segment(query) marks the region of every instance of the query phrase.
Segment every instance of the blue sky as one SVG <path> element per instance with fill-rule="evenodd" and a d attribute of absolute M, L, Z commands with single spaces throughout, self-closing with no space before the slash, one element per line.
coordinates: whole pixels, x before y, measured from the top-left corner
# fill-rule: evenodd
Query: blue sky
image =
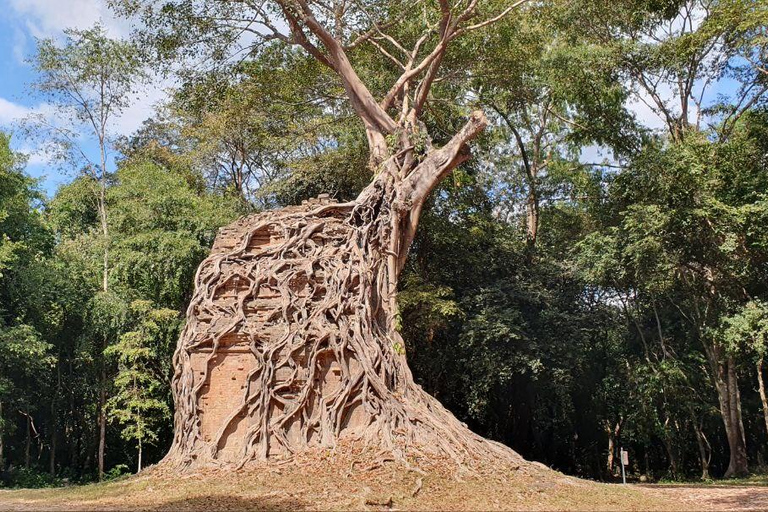
<path fill-rule="evenodd" d="M 29 155 L 27 173 L 41 180 L 41 187 L 49 195 L 53 194 L 58 186 L 72 178 L 71 172 L 59 169 L 57 165 L 48 161 L 44 153 L 36 151 L 29 141 L 24 140 L 15 125 L 17 121 L 32 112 L 45 112 L 45 105 L 29 92 L 28 85 L 35 78 L 32 67 L 24 61 L 34 54 L 36 38 L 62 38 L 64 29 L 70 27 L 85 28 L 101 21 L 111 37 L 129 37 L 130 27 L 126 21 L 115 19 L 109 11 L 104 0 L 0 0 L 0 130 L 13 132 L 13 148 Z M 129 134 L 141 125 L 142 121 L 152 114 L 152 106 L 165 97 L 165 87 L 163 83 L 147 86 L 141 91 L 134 105 L 117 120 L 112 131 L 117 134 Z M 90 151 L 94 149 L 93 144 L 87 144 Z"/>

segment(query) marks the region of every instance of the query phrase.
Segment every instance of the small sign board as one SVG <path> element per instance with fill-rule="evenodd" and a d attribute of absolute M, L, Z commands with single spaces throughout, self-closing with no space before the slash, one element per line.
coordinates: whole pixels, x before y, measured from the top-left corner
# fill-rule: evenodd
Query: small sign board
<path fill-rule="evenodd" d="M 621 461 L 624 466 L 628 466 L 629 464 L 629 458 L 628 451 L 624 450 L 621 450 Z"/>

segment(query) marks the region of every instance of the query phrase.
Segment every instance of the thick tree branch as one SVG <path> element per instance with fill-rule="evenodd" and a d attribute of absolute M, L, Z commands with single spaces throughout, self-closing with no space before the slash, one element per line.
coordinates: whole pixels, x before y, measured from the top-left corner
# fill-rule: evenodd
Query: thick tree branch
<path fill-rule="evenodd" d="M 477 136 L 488 124 L 487 116 L 480 110 L 472 112 L 468 121 L 460 131 L 454 135 L 446 145 L 429 153 L 426 157 L 405 179 L 402 185 L 402 197 L 412 205 L 420 205 L 425 201 L 429 194 L 448 173 L 470 157 L 466 144 Z"/>
<path fill-rule="evenodd" d="M 441 38 L 440 42 L 436 45 L 432 52 L 428 55 L 415 67 L 410 69 L 402 74 L 388 92 L 384 98 L 380 103 L 381 109 L 386 109 L 390 107 L 395 99 L 405 86 L 408 83 L 414 78 L 423 72 L 437 59 L 445 52 L 449 40 L 446 38 Z"/>
<path fill-rule="evenodd" d="M 368 129 L 374 129 L 384 133 L 392 133 L 396 128 L 396 123 L 375 100 L 370 92 L 360 79 L 351 64 L 340 42 L 320 24 L 313 14 L 306 0 L 296 0 L 300 10 L 298 15 L 304 24 L 322 43 L 328 52 L 331 61 L 335 70 L 341 78 L 345 90 L 355 110 L 362 118 Z M 286 16 L 293 16 L 286 2 L 280 2 Z"/>

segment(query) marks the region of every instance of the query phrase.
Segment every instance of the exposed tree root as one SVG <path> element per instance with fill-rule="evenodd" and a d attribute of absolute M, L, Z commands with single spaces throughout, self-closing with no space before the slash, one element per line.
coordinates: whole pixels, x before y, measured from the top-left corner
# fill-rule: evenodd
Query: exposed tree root
<path fill-rule="evenodd" d="M 292 459 L 307 448 L 335 448 L 340 440 L 349 441 L 378 458 L 418 464 L 423 459 L 448 459 L 465 469 L 492 461 L 520 463 L 521 458 L 510 449 L 474 434 L 439 403 L 414 383 L 404 355 L 404 344 L 396 328 L 395 289 L 403 252 L 404 212 L 410 211 L 397 187 L 397 167 L 392 171 L 385 169 L 354 203 L 337 204 L 319 201 L 241 219 L 220 234 L 213 252 L 199 267 L 195 280 L 195 293 L 187 313 L 187 322 L 174 356 L 175 438 L 165 463 L 182 466 L 205 464 L 242 466 L 254 461 Z M 232 338 L 247 348 L 251 361 L 240 399 L 214 434 L 203 435 L 201 397 L 210 384 L 210 375 L 224 349 L 232 346 Z M 235 424 L 247 426 L 237 454 L 225 460 L 221 455 Z M 196 371 L 194 357 L 203 358 L 202 370 Z M 234 246 L 223 243 L 227 237 L 239 240 Z"/>

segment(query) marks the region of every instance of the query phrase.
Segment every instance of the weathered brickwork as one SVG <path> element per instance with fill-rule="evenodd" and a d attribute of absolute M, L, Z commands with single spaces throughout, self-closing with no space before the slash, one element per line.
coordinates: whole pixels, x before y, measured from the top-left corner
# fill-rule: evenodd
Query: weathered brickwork
<path fill-rule="evenodd" d="M 217 290 L 214 296 L 218 304 L 234 306 L 238 300 L 244 300 L 245 321 L 234 331 L 221 335 L 222 329 L 226 329 L 227 318 L 223 317 L 215 321 L 199 313 L 196 320 L 206 328 L 210 341 L 191 351 L 191 364 L 195 377 L 195 384 L 200 386 L 197 402 L 197 409 L 200 420 L 200 432 L 203 442 L 212 444 L 218 439 L 217 446 L 210 446 L 216 453 L 216 459 L 225 462 L 235 462 L 241 458 L 246 446 L 248 431 L 258 419 L 247 410 L 244 394 L 248 392 L 248 379 L 258 373 L 256 357 L 250 347 L 251 335 L 265 342 L 274 341 L 287 334 L 288 328 L 281 320 L 274 321 L 268 316 L 280 305 L 281 296 L 274 283 L 264 283 L 252 294 L 247 285 L 236 277 Z M 259 217 L 250 215 L 220 230 L 211 254 L 224 253 L 243 246 L 246 257 L 279 245 L 283 241 L 280 235 L 270 227 L 251 232 Z M 306 356 L 294 351 L 290 356 L 297 364 L 296 368 L 281 366 L 276 369 L 273 387 L 280 389 L 281 383 L 292 382 L 279 393 L 286 399 L 292 399 L 306 381 L 308 372 Z M 332 357 L 321 357 L 317 362 L 318 371 L 315 376 L 315 389 L 331 393 L 340 387 L 340 367 Z M 290 288 L 296 297 L 305 297 L 310 289 L 305 276 L 290 282 Z M 363 420 L 365 416 L 352 410 L 345 423 L 350 427 Z M 315 207 L 324 200 L 313 200 L 295 209 Z M 298 429 L 289 424 L 287 431 L 288 439 L 298 434 Z M 215 355 L 211 356 L 213 341 L 218 337 L 218 344 Z M 287 354 L 277 353 L 273 357 L 278 360 Z M 323 276 L 316 273 L 312 276 L 316 281 Z M 358 363 L 354 360 L 349 363 L 355 368 Z M 279 401 L 269 407 L 280 407 Z"/>

